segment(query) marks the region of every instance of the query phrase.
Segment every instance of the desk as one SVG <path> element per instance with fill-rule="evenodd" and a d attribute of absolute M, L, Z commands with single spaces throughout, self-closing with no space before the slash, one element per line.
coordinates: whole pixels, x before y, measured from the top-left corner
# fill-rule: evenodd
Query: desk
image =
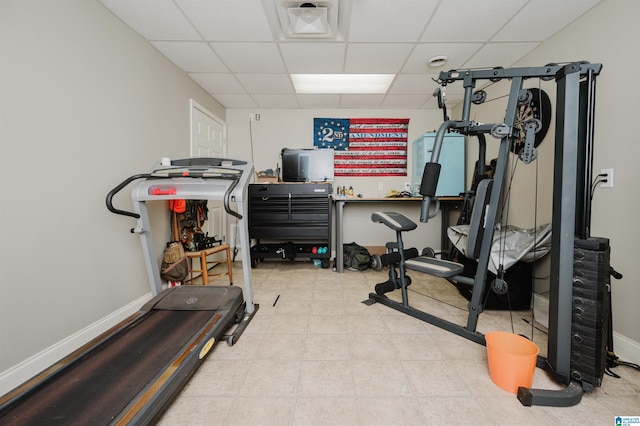
<path fill-rule="evenodd" d="M 336 208 L 336 220 L 335 233 L 336 255 L 336 272 L 342 273 L 344 269 L 343 256 L 343 224 L 344 208 L 347 203 L 382 203 L 386 204 L 415 203 L 422 203 L 422 197 L 374 198 L 365 197 L 361 198 L 357 197 L 347 197 L 337 196 L 333 198 Z M 449 246 L 447 234 L 447 230 L 449 226 L 449 214 L 452 208 L 461 208 L 464 198 L 462 197 L 439 197 L 440 203 L 440 210 L 442 211 L 441 226 L 441 246 L 442 250 Z"/>

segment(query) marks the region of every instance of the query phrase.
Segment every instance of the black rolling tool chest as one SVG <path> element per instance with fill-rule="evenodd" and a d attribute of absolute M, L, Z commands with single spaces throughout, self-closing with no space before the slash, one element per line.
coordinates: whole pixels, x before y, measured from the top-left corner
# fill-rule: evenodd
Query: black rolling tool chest
<path fill-rule="evenodd" d="M 331 241 L 332 185 L 328 183 L 258 183 L 249 185 L 249 237 L 256 242 L 251 248 L 251 266 L 255 268 L 259 261 L 269 258 L 288 259 L 303 258 L 319 260 L 324 268 L 329 266 L 331 254 Z"/>

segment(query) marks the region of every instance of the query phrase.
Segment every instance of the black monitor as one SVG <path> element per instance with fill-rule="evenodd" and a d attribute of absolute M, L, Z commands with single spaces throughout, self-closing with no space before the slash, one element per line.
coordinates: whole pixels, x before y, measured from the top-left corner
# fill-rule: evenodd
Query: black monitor
<path fill-rule="evenodd" d="M 292 149 L 286 148 L 281 151 L 282 169 L 282 182 L 330 182 L 334 180 L 334 153 L 333 149 Z"/>

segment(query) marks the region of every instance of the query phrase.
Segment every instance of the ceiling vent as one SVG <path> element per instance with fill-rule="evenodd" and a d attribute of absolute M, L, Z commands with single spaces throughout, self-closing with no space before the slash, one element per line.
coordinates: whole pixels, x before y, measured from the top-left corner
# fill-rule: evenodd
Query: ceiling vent
<path fill-rule="evenodd" d="M 276 0 L 277 4 L 276 9 L 283 39 L 296 39 L 300 38 L 304 39 L 309 38 L 334 39 L 338 38 L 339 32 L 338 26 L 339 4 L 339 0 L 323 0 L 316 2 L 299 2 L 287 0 Z"/>
<path fill-rule="evenodd" d="M 327 35 L 329 31 L 328 10 L 326 7 L 319 7 L 311 3 L 304 3 L 297 7 L 291 7 L 287 8 L 289 21 L 289 28 L 291 33 L 295 36 L 313 35 L 320 34 Z"/>

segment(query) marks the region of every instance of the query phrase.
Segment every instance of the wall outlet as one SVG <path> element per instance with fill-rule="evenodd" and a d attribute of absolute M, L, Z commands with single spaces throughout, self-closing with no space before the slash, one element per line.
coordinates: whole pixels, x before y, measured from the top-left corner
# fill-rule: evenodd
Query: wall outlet
<path fill-rule="evenodd" d="M 611 168 L 607 169 L 601 169 L 599 179 L 601 180 L 600 187 L 603 188 L 612 188 L 613 186 L 613 170 L 614 169 Z"/>
<path fill-rule="evenodd" d="M 412 192 L 410 191 L 412 191 L 411 187 L 411 183 L 409 182 L 405 182 L 404 185 L 404 191 Z"/>

